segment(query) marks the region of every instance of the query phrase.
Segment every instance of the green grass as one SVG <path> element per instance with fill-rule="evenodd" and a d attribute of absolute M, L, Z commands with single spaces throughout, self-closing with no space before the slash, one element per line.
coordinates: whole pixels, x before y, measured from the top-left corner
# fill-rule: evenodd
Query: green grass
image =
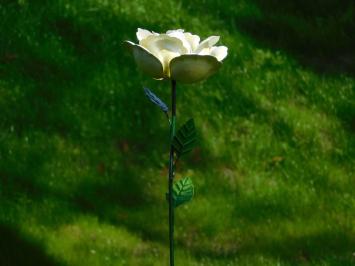
<path fill-rule="evenodd" d="M 0 2 L 0 265 L 86 266 L 99 265 L 168 265 L 167 205 L 165 201 L 169 133 L 165 117 L 145 98 L 142 87 L 147 85 L 168 102 L 169 96 L 169 83 L 150 79 L 138 71 L 131 56 L 122 45 L 122 40 L 135 40 L 136 27 L 141 27 L 160 32 L 180 27 L 203 36 L 221 35 L 221 42 L 229 48 L 229 54 L 220 72 L 205 82 L 192 85 L 178 85 L 178 126 L 193 116 L 199 135 L 199 147 L 178 166 L 178 176 L 190 176 L 196 185 L 196 196 L 191 203 L 176 210 L 176 265 L 232 266 L 237 265 L 301 265 L 338 266 L 355 265 L 355 178 L 355 88 L 354 51 L 355 7 L 351 1 L 343 1 L 341 5 L 331 0 L 311 2 L 301 1 L 205 1 L 131 1 L 77 0 L 29 1 L 21 0 Z"/>

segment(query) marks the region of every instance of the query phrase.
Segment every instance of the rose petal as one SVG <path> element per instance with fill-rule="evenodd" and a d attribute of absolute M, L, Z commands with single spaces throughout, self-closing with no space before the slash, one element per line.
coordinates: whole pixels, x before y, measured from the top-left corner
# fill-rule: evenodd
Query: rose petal
<path fill-rule="evenodd" d="M 177 38 L 181 41 L 187 52 L 185 53 L 190 53 L 192 52 L 192 48 L 189 42 L 186 38 L 183 32 L 185 31 L 180 29 L 178 30 L 171 30 L 167 31 L 167 35 L 173 37 Z"/>
<path fill-rule="evenodd" d="M 216 46 L 211 48 L 210 54 L 215 57 L 220 61 L 221 61 L 227 56 L 228 52 L 228 48 L 225 46 Z"/>
<path fill-rule="evenodd" d="M 166 77 L 170 77 L 170 72 L 169 65 L 171 60 L 176 57 L 180 56 L 180 54 L 178 53 L 172 52 L 167 50 L 163 50 L 159 52 L 161 53 L 160 54 L 162 59 L 161 63 L 162 61 L 164 76 Z"/>
<path fill-rule="evenodd" d="M 164 78 L 163 67 L 161 63 L 158 58 L 157 58 L 147 50 L 143 47 L 134 43 L 129 41 L 125 41 L 125 43 L 131 50 L 134 56 L 136 63 L 141 70 L 154 78 L 161 79 L 159 78 Z"/>
<path fill-rule="evenodd" d="M 168 34 L 176 32 L 180 32 L 183 33 L 184 31 L 184 29 L 179 29 L 175 30 L 169 30 L 165 33 Z"/>
<path fill-rule="evenodd" d="M 138 40 L 140 41 L 145 38 L 151 35 L 153 35 L 153 33 L 149 31 L 144 29 L 138 28 L 136 35 Z"/>
<path fill-rule="evenodd" d="M 200 37 L 198 35 L 194 35 L 188 32 L 187 32 L 185 33 L 184 33 L 186 40 L 189 42 L 191 49 L 192 52 L 195 51 L 198 46 L 200 41 Z"/>
<path fill-rule="evenodd" d="M 171 59 L 182 54 L 187 53 L 187 49 L 184 46 L 181 40 L 175 37 L 172 37 L 165 34 L 162 34 L 158 36 L 153 35 L 149 36 L 141 41 L 140 45 L 145 48 L 157 58 L 159 59 L 163 66 L 164 73 L 169 73 L 169 64 Z"/>
<path fill-rule="evenodd" d="M 200 43 L 199 45 L 194 52 L 198 54 L 202 49 L 207 48 L 211 48 L 213 46 L 219 41 L 220 37 L 218 36 L 211 36 L 209 37 Z"/>
<path fill-rule="evenodd" d="M 192 83 L 200 81 L 206 79 L 217 71 L 222 64 L 213 56 L 207 55 L 199 55 L 191 54 L 189 55 L 182 55 L 171 60 L 170 65 L 170 75 L 171 79 L 184 83 Z"/>
<path fill-rule="evenodd" d="M 210 55 L 211 51 L 211 48 L 204 48 L 197 54 L 200 55 Z"/>

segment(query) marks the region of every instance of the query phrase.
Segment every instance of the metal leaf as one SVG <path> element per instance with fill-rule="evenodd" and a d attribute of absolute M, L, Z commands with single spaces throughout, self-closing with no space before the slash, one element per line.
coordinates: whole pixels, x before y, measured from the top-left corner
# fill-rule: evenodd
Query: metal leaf
<path fill-rule="evenodd" d="M 193 198 L 194 192 L 194 187 L 191 179 L 187 177 L 174 182 L 173 189 L 173 203 L 175 208 L 189 201 Z M 167 192 L 166 197 L 168 201 L 169 199 L 169 195 Z"/>
<path fill-rule="evenodd" d="M 174 150 L 178 158 L 187 153 L 191 151 L 195 146 L 197 142 L 197 136 L 195 128 L 194 120 L 190 119 L 180 128 L 174 137 L 173 140 L 172 144 L 174 148 Z"/>
<path fill-rule="evenodd" d="M 147 96 L 149 100 L 155 104 L 165 113 L 169 112 L 168 111 L 168 106 L 157 96 L 149 89 L 148 88 L 144 88 L 145 95 Z"/>

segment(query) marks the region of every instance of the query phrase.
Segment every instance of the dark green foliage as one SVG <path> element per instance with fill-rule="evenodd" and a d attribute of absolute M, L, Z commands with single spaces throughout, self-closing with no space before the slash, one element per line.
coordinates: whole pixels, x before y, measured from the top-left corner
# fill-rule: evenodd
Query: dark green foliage
<path fill-rule="evenodd" d="M 190 152 L 195 146 L 197 142 L 197 138 L 194 121 L 191 117 L 181 128 L 180 128 L 174 137 L 172 144 L 174 148 L 174 150 L 178 158 Z"/>
<path fill-rule="evenodd" d="M 175 182 L 174 181 L 173 190 L 173 195 L 174 207 L 177 207 L 191 200 L 194 194 L 194 187 L 191 179 L 187 177 L 186 178 L 180 179 Z"/>
<path fill-rule="evenodd" d="M 48 255 L 44 250 L 44 246 L 18 231 L 20 228 L 13 228 L 6 225 L 0 224 L 0 265 L 5 266 L 63 266 L 64 264 L 56 261 L 53 257 Z M 12 255 L 16 251 L 17 256 Z"/>

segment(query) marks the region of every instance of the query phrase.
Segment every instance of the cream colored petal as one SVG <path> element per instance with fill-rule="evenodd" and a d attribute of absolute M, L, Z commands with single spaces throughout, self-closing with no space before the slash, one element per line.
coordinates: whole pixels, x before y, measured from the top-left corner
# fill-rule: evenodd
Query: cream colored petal
<path fill-rule="evenodd" d="M 170 71 L 169 66 L 172 59 L 181 55 L 178 53 L 172 52 L 167 50 L 163 50 L 161 51 L 160 52 L 162 60 L 163 70 L 165 78 L 166 77 L 170 77 Z"/>
<path fill-rule="evenodd" d="M 153 35 L 153 33 L 149 31 L 144 29 L 138 28 L 136 35 L 138 40 L 140 41 L 145 38 L 151 35 Z"/>
<path fill-rule="evenodd" d="M 189 43 L 191 47 L 192 52 L 196 50 L 198 46 L 200 41 L 200 37 L 198 35 L 194 35 L 188 32 L 184 33 L 184 35 L 186 39 Z"/>
<path fill-rule="evenodd" d="M 177 53 L 182 54 L 186 53 L 188 51 L 187 50 L 183 45 L 182 41 L 178 38 L 169 36 L 165 34 L 164 34 L 157 35 L 151 35 L 144 39 L 140 42 L 140 45 L 144 47 L 152 53 L 158 57 L 161 50 L 166 50 Z"/>
<path fill-rule="evenodd" d="M 162 34 L 158 36 L 151 35 L 141 41 L 140 45 L 145 48 L 156 57 L 159 59 L 162 64 L 164 69 L 164 73 L 169 73 L 169 66 L 170 60 L 174 57 L 187 53 L 187 48 L 185 48 L 181 40 L 175 37 L 172 37 L 165 34 Z"/>
<path fill-rule="evenodd" d="M 175 30 L 169 30 L 165 33 L 168 34 L 176 32 L 180 32 L 182 33 L 185 31 L 182 29 L 179 29 Z"/>
<path fill-rule="evenodd" d="M 198 54 L 202 49 L 207 48 L 211 48 L 213 46 L 219 41 L 220 37 L 218 36 L 211 36 L 209 37 L 200 43 L 199 45 L 194 52 Z"/>
<path fill-rule="evenodd" d="M 215 57 L 220 61 L 221 61 L 227 56 L 228 52 L 228 48 L 225 46 L 216 46 L 211 48 L 210 54 Z"/>
<path fill-rule="evenodd" d="M 179 82 L 186 83 L 192 83 L 200 81 L 206 79 L 217 71 L 222 64 L 213 56 L 207 55 L 199 55 L 191 54 L 189 55 L 182 55 L 171 60 L 170 65 L 170 78 Z"/>
<path fill-rule="evenodd" d="M 210 55 L 211 53 L 211 48 L 204 48 L 197 54 L 200 55 Z"/>
<path fill-rule="evenodd" d="M 156 79 L 164 78 L 163 66 L 162 65 L 158 58 L 157 58 L 147 50 L 139 45 L 134 44 L 134 43 L 129 41 L 125 41 L 125 44 L 130 48 L 132 52 L 137 65 L 142 71 Z"/>
<path fill-rule="evenodd" d="M 186 50 L 186 53 L 190 53 L 192 52 L 192 48 L 189 42 L 186 38 L 184 32 L 183 34 L 183 30 L 171 30 L 167 32 L 167 35 L 173 37 L 178 38 L 182 43 Z"/>

